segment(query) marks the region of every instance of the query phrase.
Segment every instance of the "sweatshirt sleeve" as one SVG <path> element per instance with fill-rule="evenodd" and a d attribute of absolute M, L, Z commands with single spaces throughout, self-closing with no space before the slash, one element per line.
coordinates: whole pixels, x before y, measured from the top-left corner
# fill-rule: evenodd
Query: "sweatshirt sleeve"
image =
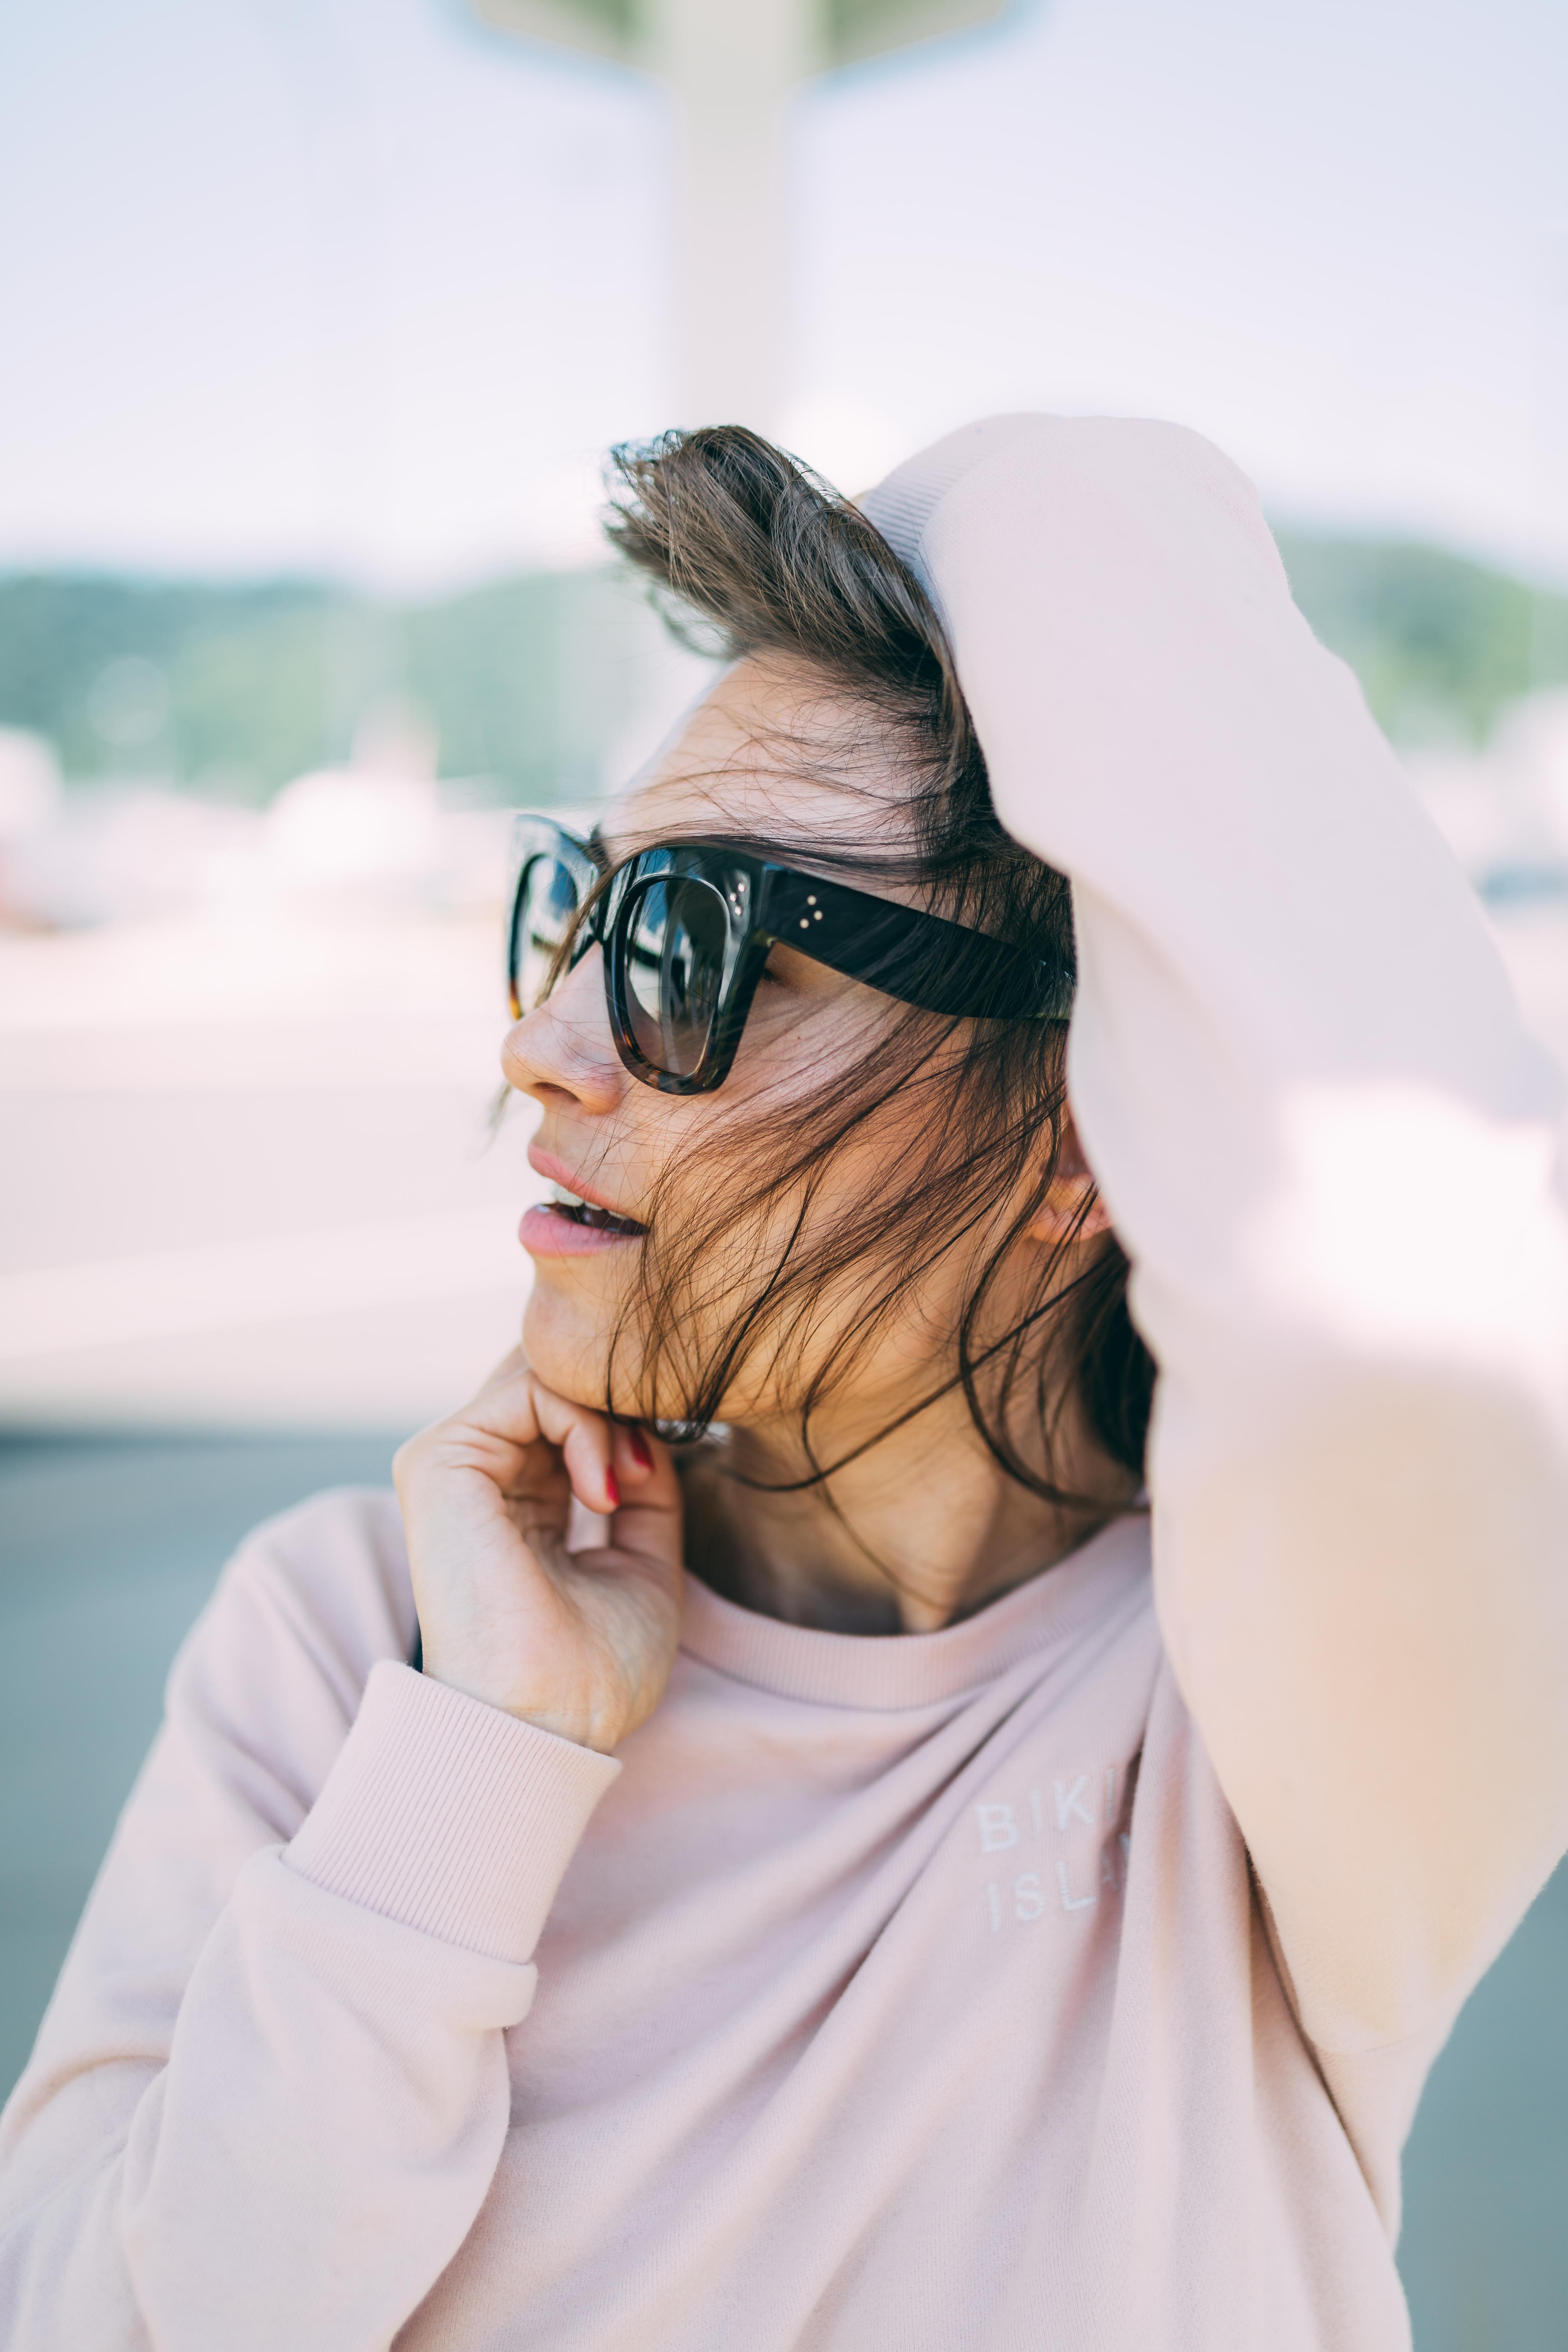
<path fill-rule="evenodd" d="M 1131 1305 L 1160 1369 L 1150 1454 L 1156 1599 L 1170 1658 L 1258 1871 L 1304 2029 L 1325 2051 L 1370 2051 L 1440 2025 L 1490 1961 L 1568 1842 L 1568 1249 L 1555 1177 L 1556 1079 L 1521 1024 L 1481 913 L 1342 667 L 1318 644 L 1296 609 L 1250 484 L 1197 436 L 1161 424 L 1012 417 L 965 429 L 881 486 L 867 510 L 926 578 L 946 619 L 1005 824 L 1072 878 L 1080 973 L 1068 1081 L 1085 1150 L 1134 1266 Z"/>
<path fill-rule="evenodd" d="M 237 1556 L 171 1676 L 166 1721 L 115 1835 L 26 2072 L 0 2123 L 0 2340 L 44 2352 L 111 2347 L 143 2352 L 384 2352 L 468 2234 L 500 2159 L 510 2104 L 504 2032 L 527 2016 L 535 1980 L 531 1956 L 555 1888 L 616 1764 L 428 1681 L 399 1662 L 408 1603 L 388 1604 L 396 1572 L 381 1499 L 333 1497 L 266 1530 Z"/>

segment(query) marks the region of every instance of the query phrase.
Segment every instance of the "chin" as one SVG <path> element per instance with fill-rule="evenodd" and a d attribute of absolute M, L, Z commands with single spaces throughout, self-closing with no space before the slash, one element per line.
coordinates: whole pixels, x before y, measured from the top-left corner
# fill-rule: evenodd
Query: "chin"
<path fill-rule="evenodd" d="M 609 1335 L 599 1319 L 586 1311 L 584 1303 L 536 1276 L 523 1316 L 521 1335 L 523 1349 L 531 1367 L 559 1396 L 600 1411 L 604 1408 L 605 1374 L 609 1350 Z"/>

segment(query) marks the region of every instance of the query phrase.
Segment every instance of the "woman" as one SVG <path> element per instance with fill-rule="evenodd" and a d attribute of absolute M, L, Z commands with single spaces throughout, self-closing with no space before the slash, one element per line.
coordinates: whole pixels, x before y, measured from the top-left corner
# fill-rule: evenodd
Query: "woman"
<path fill-rule="evenodd" d="M 1249 488 L 1201 440 L 1159 425 L 1015 417 L 952 436 L 850 509 L 737 429 L 676 437 L 623 463 L 620 544 L 726 645 L 733 664 L 589 844 L 532 833 L 512 937 L 520 1000 L 504 1072 L 541 1109 L 531 1156 L 558 1194 L 522 1223 L 536 1267 L 521 1353 L 398 1459 L 398 1498 L 328 1496 L 259 1531 L 234 1561 L 171 1678 L 168 1720 L 124 1818 L 5 2129 L 6 2345 L 202 2352 L 656 2347 L 1390 2347 L 1408 2340 L 1393 2259 L 1399 2149 L 1426 2065 L 1568 1838 L 1567 1253 L 1552 1187 L 1553 1096 L 1472 903 L 1342 671 L 1300 622 Z"/>

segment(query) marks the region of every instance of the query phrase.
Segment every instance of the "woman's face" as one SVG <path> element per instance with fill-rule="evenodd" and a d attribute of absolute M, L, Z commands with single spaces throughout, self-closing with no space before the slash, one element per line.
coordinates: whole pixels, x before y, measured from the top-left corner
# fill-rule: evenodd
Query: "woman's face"
<path fill-rule="evenodd" d="M 710 1204 L 716 1168 L 733 1166 L 742 1129 L 787 1134 L 791 1106 L 805 1107 L 860 1062 L 900 1010 L 884 996 L 782 947 L 773 949 L 729 1076 L 712 1095 L 666 1096 L 633 1078 L 617 1057 L 606 1019 L 601 950 L 595 946 L 508 1035 L 501 1058 L 509 1084 L 541 1106 L 529 1159 L 539 1173 L 635 1225 L 673 1219 L 678 1235 Z M 794 862 L 811 866 L 810 844 L 908 848 L 896 774 L 860 751 L 851 781 L 834 781 L 830 744 L 844 741 L 855 718 L 803 674 L 774 659 L 739 662 L 615 806 L 602 830 L 611 862 L 673 834 L 766 837 L 800 844 Z M 522 1338 L 531 1364 L 555 1390 L 585 1403 L 601 1404 L 616 1331 L 614 1403 L 630 1415 L 647 1409 L 639 1386 L 639 1235 L 580 1223 L 546 1206 L 527 1212 L 521 1235 L 535 1264 Z M 858 1365 L 852 1405 L 869 1419 L 885 1418 L 931 1390 L 932 1370 L 949 1359 L 969 1257 L 957 1254 L 916 1286 Z M 921 1105 L 896 1094 L 835 1151 L 807 1211 L 812 1233 L 864 1210 L 931 1110 L 929 1089 Z M 845 1280 L 822 1300 L 807 1339 L 789 1347 L 787 1381 L 765 1349 L 740 1367 L 719 1417 L 740 1426 L 778 1420 L 858 1322 L 855 1281 Z M 729 1224 L 714 1251 L 742 1276 L 771 1261 L 799 1210 L 795 1200 L 752 1211 L 748 1230 Z M 687 1334 L 699 1357 L 724 1328 L 722 1266 L 714 1267 L 712 1328 Z M 770 752 L 770 741 L 792 746 L 795 757 Z M 803 738 L 818 756 L 800 761 Z"/>

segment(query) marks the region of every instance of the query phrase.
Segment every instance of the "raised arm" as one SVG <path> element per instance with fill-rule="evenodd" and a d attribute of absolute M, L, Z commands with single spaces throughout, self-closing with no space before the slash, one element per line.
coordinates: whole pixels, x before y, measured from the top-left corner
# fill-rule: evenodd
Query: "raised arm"
<path fill-rule="evenodd" d="M 948 622 L 1004 823 L 1073 879 L 1081 973 L 1068 1080 L 1084 1146 L 1134 1264 L 1133 1311 L 1161 1368 L 1150 1461 L 1157 1599 L 1170 1656 L 1266 1889 L 1305 2029 L 1327 2050 L 1375 2047 L 1439 2024 L 1497 1951 L 1568 1841 L 1568 1240 L 1554 1189 L 1556 1080 L 1521 1024 L 1482 918 L 1343 668 L 1298 614 L 1250 486 L 1208 444 L 1175 426 L 1008 417 L 958 434 L 873 494 L 868 509 L 930 582 Z"/>

